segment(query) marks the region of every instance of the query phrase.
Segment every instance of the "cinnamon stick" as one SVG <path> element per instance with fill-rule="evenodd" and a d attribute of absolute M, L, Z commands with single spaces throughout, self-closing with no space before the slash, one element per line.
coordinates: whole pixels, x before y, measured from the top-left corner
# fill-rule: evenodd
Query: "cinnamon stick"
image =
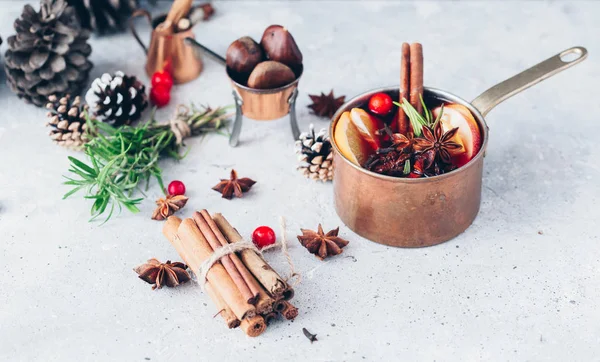
<path fill-rule="evenodd" d="M 264 318 L 260 315 L 256 315 L 256 316 L 242 320 L 240 326 L 243 331 L 250 337 L 255 337 L 263 333 L 266 329 L 266 323 Z"/>
<path fill-rule="evenodd" d="M 423 51 L 421 43 L 414 43 L 410 45 L 410 103 L 421 115 L 422 109 L 421 99 L 423 92 Z"/>
<path fill-rule="evenodd" d="M 266 326 L 270 325 L 271 322 L 277 318 L 277 314 L 276 312 L 272 312 L 263 316 L 266 324 L 268 325 Z"/>
<path fill-rule="evenodd" d="M 186 256 L 180 254 L 197 273 L 202 262 L 210 257 L 213 251 L 208 242 L 198 228 L 193 219 L 186 219 L 182 221 L 178 217 L 171 216 L 167 220 L 163 228 L 163 233 L 174 246 L 181 242 L 181 247 L 176 246 L 177 251 L 182 250 Z M 221 296 L 226 304 L 240 321 L 247 317 L 251 317 L 256 314 L 256 310 L 254 306 L 248 303 L 221 263 L 215 263 L 207 273 L 207 279 L 216 293 Z"/>
<path fill-rule="evenodd" d="M 241 258 L 247 268 L 257 279 L 271 296 L 278 297 L 282 295 L 287 291 L 288 296 L 293 296 L 293 292 L 281 276 L 270 267 L 262 257 L 252 250 L 243 250 L 241 253 Z M 212 217 L 214 221 L 223 234 L 230 243 L 235 243 L 243 240 L 242 236 L 236 230 L 220 213 L 216 213 Z"/>
<path fill-rule="evenodd" d="M 208 280 L 205 284 L 205 288 L 209 296 L 212 300 L 220 314 L 222 316 L 229 328 L 235 328 L 239 326 L 240 322 L 227 305 L 220 295 L 216 293 Z M 194 253 L 186 251 L 184 246 L 180 239 L 175 237 L 171 238 L 168 235 L 167 237 L 182 259 L 193 271 L 198 270 L 201 263 Z M 173 235 L 175 234 L 181 223 L 181 219 L 175 216 L 171 216 L 167 222 L 168 224 L 163 228 L 163 232 Z"/>
<path fill-rule="evenodd" d="M 281 313 L 283 312 L 283 311 L 286 307 L 285 300 L 283 299 L 279 299 L 274 301 L 273 307 L 274 311 Z"/>
<path fill-rule="evenodd" d="M 225 321 L 229 329 L 237 328 L 240 324 L 240 320 L 236 317 L 220 295 L 216 293 L 210 283 L 205 283 L 205 289 L 207 293 L 215 305 L 221 316 Z"/>
<path fill-rule="evenodd" d="M 256 296 L 250 289 L 247 283 L 240 273 L 240 271 L 233 262 L 231 257 L 234 255 L 226 255 L 221 259 L 221 263 L 234 282 L 245 299 L 250 304 L 256 304 Z M 222 246 L 217 239 L 217 238 L 204 218 L 199 212 L 194 212 L 193 216 L 193 220 L 208 243 L 213 252 Z"/>
<path fill-rule="evenodd" d="M 289 302 L 287 301 L 283 301 L 283 302 L 285 306 L 282 312 L 281 313 L 287 320 L 291 320 L 295 319 L 298 315 L 298 309 Z"/>
<path fill-rule="evenodd" d="M 404 99 L 409 100 L 410 95 L 410 45 L 407 43 L 403 43 L 402 46 L 401 56 L 400 79 L 399 99 L 399 103 L 402 103 Z M 398 129 L 401 134 L 407 135 L 409 128 L 409 120 L 402 108 L 398 108 Z"/>
<path fill-rule="evenodd" d="M 294 289 L 290 286 L 286 284 L 287 285 L 287 289 L 283 292 L 282 296 L 284 300 L 291 300 L 295 294 Z"/>
<path fill-rule="evenodd" d="M 258 298 L 258 295 L 261 288 L 256 280 L 244 264 L 240 259 L 236 253 L 229 255 L 232 261 L 251 291 L 255 298 Z M 215 222 L 210 215 L 207 210 L 203 209 L 200 212 L 216 237 L 222 248 L 229 243 Z"/>
<path fill-rule="evenodd" d="M 269 296 L 265 290 L 261 287 L 259 291 L 258 298 L 256 305 L 256 309 L 257 313 L 263 315 L 272 312 L 273 310 L 274 299 Z"/>

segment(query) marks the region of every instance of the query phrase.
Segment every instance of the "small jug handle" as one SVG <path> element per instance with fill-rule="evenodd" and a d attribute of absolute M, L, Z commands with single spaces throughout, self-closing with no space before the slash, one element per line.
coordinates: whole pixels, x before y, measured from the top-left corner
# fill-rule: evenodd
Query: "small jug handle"
<path fill-rule="evenodd" d="M 134 24 L 134 19 L 141 16 L 145 16 L 148 20 L 149 24 L 152 25 L 152 21 L 151 16 L 149 12 L 143 9 L 138 9 L 134 11 L 129 19 L 129 27 L 132 33 L 136 40 L 140 45 L 146 54 L 148 53 L 148 50 L 140 38 Z"/>

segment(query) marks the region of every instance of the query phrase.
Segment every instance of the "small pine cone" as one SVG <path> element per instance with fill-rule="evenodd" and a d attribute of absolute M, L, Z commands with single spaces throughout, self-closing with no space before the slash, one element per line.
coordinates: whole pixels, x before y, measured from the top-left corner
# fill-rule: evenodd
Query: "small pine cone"
<path fill-rule="evenodd" d="M 143 111 L 148 105 L 148 100 L 145 91 L 145 87 L 135 76 L 128 76 L 119 71 L 112 76 L 106 73 L 94 80 L 85 97 L 86 101 L 95 117 L 99 120 L 110 124 L 116 127 L 124 124 L 128 124 L 139 119 Z"/>
<path fill-rule="evenodd" d="M 305 177 L 325 182 L 333 180 L 333 166 L 332 164 L 333 158 L 331 142 L 325 128 L 315 134 L 314 127 L 311 123 L 309 133 L 302 133 L 296 143 L 296 153 L 300 164 L 298 167 L 299 170 Z"/>
<path fill-rule="evenodd" d="M 86 117 L 87 105 L 82 104 L 80 97 L 78 96 L 71 101 L 70 96 L 67 95 L 59 99 L 56 95 L 50 95 L 46 107 L 49 111 L 47 115 L 50 120 L 46 125 L 51 128 L 49 135 L 54 142 L 58 145 L 72 149 L 80 149 L 88 140 L 88 135 L 86 131 Z"/>

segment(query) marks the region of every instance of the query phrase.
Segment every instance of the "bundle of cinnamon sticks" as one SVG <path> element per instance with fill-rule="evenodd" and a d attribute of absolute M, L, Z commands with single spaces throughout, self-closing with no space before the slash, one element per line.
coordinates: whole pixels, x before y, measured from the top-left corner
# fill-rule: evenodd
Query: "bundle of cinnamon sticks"
<path fill-rule="evenodd" d="M 239 327 L 249 336 L 254 337 L 263 333 L 269 323 L 280 314 L 289 320 L 297 317 L 298 311 L 289 301 L 295 294 L 290 285 L 273 270 L 260 255 L 251 249 L 245 249 L 237 253 L 225 255 L 208 270 L 205 281 L 198 280 L 199 283 L 204 283 L 205 290 L 216 306 L 217 310 L 229 328 Z M 199 212 L 194 212 L 193 217 L 182 220 L 175 216 L 169 216 L 163 228 L 163 233 L 175 248 L 181 257 L 194 273 L 198 273 L 203 264 L 217 250 L 228 244 L 240 243 L 243 239 L 234 227 L 220 214 L 210 215 L 206 209 Z"/>
<path fill-rule="evenodd" d="M 422 97 L 424 87 L 423 82 L 423 51 L 421 43 L 412 43 L 414 44 L 402 43 L 400 86 L 400 91 L 399 102 L 402 103 L 403 99 L 407 99 L 420 115 L 422 112 L 421 95 Z M 398 128 L 400 133 L 407 135 L 411 128 L 409 120 L 403 109 L 399 109 L 398 118 Z"/>

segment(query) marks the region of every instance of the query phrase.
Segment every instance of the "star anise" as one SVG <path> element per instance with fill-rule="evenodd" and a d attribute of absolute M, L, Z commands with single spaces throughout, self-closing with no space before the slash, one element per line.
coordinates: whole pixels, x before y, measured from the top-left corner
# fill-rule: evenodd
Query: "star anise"
<path fill-rule="evenodd" d="M 336 98 L 333 93 L 332 89 L 328 95 L 321 93 L 321 95 L 309 95 L 310 99 L 312 100 L 313 104 L 307 106 L 312 109 L 315 114 L 322 117 L 332 118 L 335 112 L 344 104 L 345 100 L 345 96 L 343 96 Z"/>
<path fill-rule="evenodd" d="M 233 195 L 239 198 L 243 197 L 243 193 L 249 191 L 252 186 L 257 182 L 249 178 L 238 178 L 236 171 L 232 169 L 229 180 L 221 179 L 221 182 L 212 188 L 214 190 L 222 193 L 222 197 L 228 199 L 232 199 Z"/>
<path fill-rule="evenodd" d="M 408 147 L 412 145 L 412 137 L 410 138 L 400 133 L 393 133 L 389 125 L 386 124 L 383 129 L 376 131 L 381 135 L 385 133 L 388 137 L 391 142 L 391 146 L 384 148 L 377 149 L 377 153 L 386 153 L 390 152 L 394 150 L 401 152 L 405 150 Z"/>
<path fill-rule="evenodd" d="M 440 161 L 444 164 L 451 164 L 451 156 L 450 151 L 462 148 L 461 145 L 451 140 L 458 131 L 458 127 L 452 129 L 444 133 L 440 122 L 439 121 L 434 124 L 433 130 L 426 126 L 422 127 L 423 137 L 415 138 L 413 140 L 413 146 L 414 150 L 420 153 L 424 153 L 432 151 L 434 154 L 434 159 Z"/>
<path fill-rule="evenodd" d="M 184 207 L 188 200 L 188 198 L 182 195 L 168 195 L 164 198 L 159 198 L 156 202 L 157 207 L 154 211 L 151 218 L 155 220 L 164 220 L 175 212 Z"/>
<path fill-rule="evenodd" d="M 321 225 L 319 223 L 317 232 L 306 229 L 301 229 L 303 235 L 296 236 L 300 242 L 310 253 L 315 254 L 318 258 L 322 260 L 332 255 L 337 255 L 342 253 L 342 248 L 346 246 L 349 242 L 339 237 L 338 238 L 339 227 L 330 231 L 326 234 L 325 234 Z"/>
<path fill-rule="evenodd" d="M 394 149 L 383 153 L 378 153 L 371 155 L 365 164 L 364 168 L 377 173 L 392 176 L 404 176 L 404 169 L 406 161 L 410 159 L 410 154 L 408 154 Z"/>
<path fill-rule="evenodd" d="M 172 262 L 169 259 L 166 263 L 162 263 L 153 257 L 145 263 L 133 269 L 139 276 L 139 278 L 150 284 L 153 284 L 152 289 L 160 289 L 164 284 L 168 287 L 175 287 L 182 283 L 186 282 L 190 280 L 190 274 L 186 271 L 187 266 L 180 262 Z"/>

